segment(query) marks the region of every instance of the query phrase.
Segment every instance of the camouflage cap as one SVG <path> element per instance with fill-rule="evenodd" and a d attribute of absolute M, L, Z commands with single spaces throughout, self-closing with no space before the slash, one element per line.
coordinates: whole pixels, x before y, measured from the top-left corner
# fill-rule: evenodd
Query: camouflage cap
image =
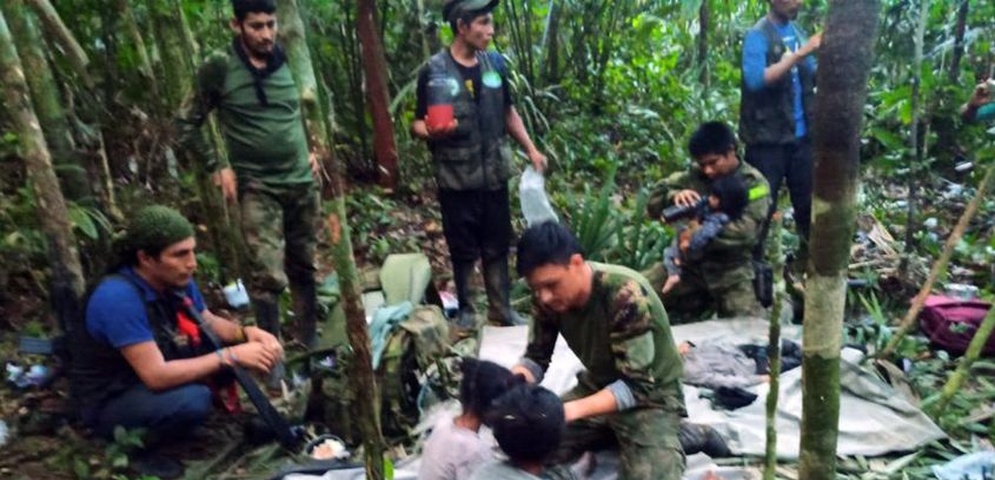
<path fill-rule="evenodd" d="M 193 226 L 184 216 L 174 209 L 160 205 L 153 205 L 142 208 L 129 221 L 126 238 L 128 247 L 135 250 L 159 251 L 173 244 L 194 236 L 195 232 Z"/>
<path fill-rule="evenodd" d="M 443 17 L 446 21 L 452 21 L 464 13 L 483 11 L 489 11 L 496 7 L 500 0 L 448 0 L 444 5 L 442 13 Z"/>

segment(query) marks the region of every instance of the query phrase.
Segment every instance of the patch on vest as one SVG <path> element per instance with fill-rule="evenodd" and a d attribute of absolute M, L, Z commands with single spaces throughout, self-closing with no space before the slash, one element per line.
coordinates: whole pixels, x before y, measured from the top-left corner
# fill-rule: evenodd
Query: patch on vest
<path fill-rule="evenodd" d="M 502 84 L 502 80 L 500 74 L 494 71 L 489 71 L 484 73 L 482 77 L 482 81 L 485 86 L 489 88 L 500 88 Z"/>
<path fill-rule="evenodd" d="M 460 87 L 459 81 L 451 76 L 447 76 L 445 81 L 449 88 L 451 97 L 454 98 L 459 95 Z"/>

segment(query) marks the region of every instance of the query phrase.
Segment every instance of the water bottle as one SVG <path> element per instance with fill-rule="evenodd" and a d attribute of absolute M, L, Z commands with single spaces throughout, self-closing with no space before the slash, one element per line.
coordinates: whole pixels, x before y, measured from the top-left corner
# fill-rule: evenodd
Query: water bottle
<path fill-rule="evenodd" d="M 454 80 L 447 74 L 437 74 L 430 75 L 427 85 L 427 124 L 430 129 L 436 130 L 446 128 L 453 122 L 454 116 L 453 106 L 454 88 Z"/>

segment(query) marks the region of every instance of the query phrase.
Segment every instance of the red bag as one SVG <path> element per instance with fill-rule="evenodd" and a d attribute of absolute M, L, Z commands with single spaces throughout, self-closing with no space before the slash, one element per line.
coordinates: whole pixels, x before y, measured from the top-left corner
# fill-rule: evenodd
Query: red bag
<path fill-rule="evenodd" d="M 967 350 L 968 346 L 992 305 L 982 300 L 962 300 L 941 295 L 929 295 L 926 300 L 922 311 L 919 317 L 920 323 L 920 328 L 935 346 L 955 355 L 961 355 Z M 995 333 L 988 340 L 982 352 L 983 356 L 995 356 Z"/>

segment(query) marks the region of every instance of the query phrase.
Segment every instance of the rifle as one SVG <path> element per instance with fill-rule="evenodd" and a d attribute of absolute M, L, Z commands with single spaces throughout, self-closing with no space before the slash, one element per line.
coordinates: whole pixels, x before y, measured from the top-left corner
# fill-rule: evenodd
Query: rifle
<path fill-rule="evenodd" d="M 279 444 L 284 448 L 294 453 L 298 453 L 303 435 L 303 429 L 298 426 L 291 426 L 273 406 L 247 371 L 238 365 L 232 363 L 231 370 L 237 382 L 243 389 L 263 420 L 273 431 Z M 206 341 L 208 346 L 216 350 L 224 346 L 214 331 L 205 322 L 201 314 L 194 308 L 192 300 L 181 292 L 175 292 L 179 300 L 183 312 L 195 321 L 203 334 L 202 341 Z"/>

